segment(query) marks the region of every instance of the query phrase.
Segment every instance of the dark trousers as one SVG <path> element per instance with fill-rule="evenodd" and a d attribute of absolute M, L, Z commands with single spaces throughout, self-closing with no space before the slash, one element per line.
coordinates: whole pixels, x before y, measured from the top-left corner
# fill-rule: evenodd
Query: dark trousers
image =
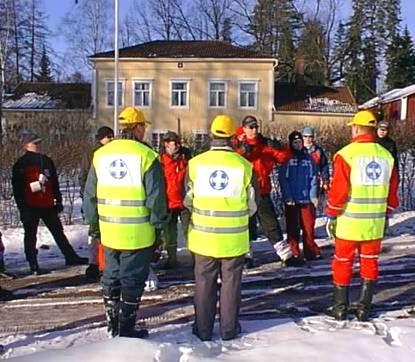
<path fill-rule="evenodd" d="M 164 247 L 170 257 L 176 255 L 177 251 L 177 239 L 178 233 L 177 231 L 178 221 L 179 216 L 183 230 L 183 233 L 186 238 L 187 234 L 187 231 L 190 219 L 190 213 L 188 209 L 175 209 L 170 211 L 170 219 L 168 223 L 163 229 L 162 236 Z"/>
<path fill-rule="evenodd" d="M 76 254 L 65 235 L 63 229 L 63 227 L 59 218 L 58 214 L 54 208 L 50 208 L 48 209 L 33 209 L 29 212 L 26 212 L 22 220 L 24 231 L 24 247 L 26 259 L 29 263 L 34 263 L 37 259 L 37 253 L 36 244 L 37 238 L 36 236 L 40 219 L 42 220 L 51 233 L 57 245 L 66 259 L 70 259 L 76 256 Z"/>
<path fill-rule="evenodd" d="M 283 234 L 279 223 L 277 217 L 272 200 L 271 199 L 269 194 L 264 196 L 259 196 L 257 206 L 257 211 L 250 219 L 249 225 L 250 229 L 250 238 L 257 234 L 256 225 L 256 219 L 258 218 L 260 224 L 265 235 L 269 241 L 272 245 L 282 240 L 283 240 Z"/>
<path fill-rule="evenodd" d="M 137 303 L 140 301 L 149 272 L 150 262 L 153 250 L 153 246 L 142 249 L 132 250 L 124 250 L 122 251 L 104 247 L 105 259 L 105 265 L 102 278 L 103 291 L 104 295 L 121 295 L 123 301 L 130 303 Z"/>
<path fill-rule="evenodd" d="M 220 329 L 222 337 L 237 335 L 239 331 L 239 324 L 238 319 L 241 297 L 241 286 L 242 272 L 245 258 L 244 255 L 238 257 L 228 258 L 217 258 L 207 257 L 195 254 L 195 293 L 194 297 L 195 319 L 195 325 L 198 335 L 203 338 L 211 338 L 215 319 L 218 294 L 220 290 Z M 222 277 L 220 289 L 217 281 L 218 276 Z"/>
<path fill-rule="evenodd" d="M 285 212 L 287 232 L 287 237 L 292 253 L 297 258 L 300 254 L 299 244 L 300 238 L 300 228 L 302 231 L 304 258 L 312 258 L 320 254 L 320 250 L 314 239 L 315 213 L 315 206 L 311 203 L 303 204 L 285 205 Z"/>

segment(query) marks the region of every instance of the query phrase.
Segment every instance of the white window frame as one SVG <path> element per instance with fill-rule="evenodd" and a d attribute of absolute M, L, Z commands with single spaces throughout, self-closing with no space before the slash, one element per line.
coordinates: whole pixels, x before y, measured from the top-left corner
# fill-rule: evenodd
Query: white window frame
<path fill-rule="evenodd" d="M 170 108 L 179 109 L 189 109 L 190 107 L 190 79 L 186 79 L 180 78 L 182 79 L 171 79 L 170 82 Z M 173 105 L 172 103 L 173 99 L 172 95 L 173 89 L 173 83 L 186 83 L 186 105 L 182 106 L 183 105 Z"/>
<path fill-rule="evenodd" d="M 135 106 L 142 108 L 146 108 L 147 109 L 152 108 L 152 104 L 153 86 L 153 79 L 138 78 L 134 78 L 132 81 L 132 105 Z M 136 105 L 136 101 L 135 84 L 138 83 L 148 83 L 149 85 L 149 105 L 147 106 L 140 105 Z"/>
<path fill-rule="evenodd" d="M 105 79 L 105 108 L 113 109 L 115 105 L 109 105 L 108 102 L 108 83 L 114 83 L 114 80 L 112 79 Z M 118 83 L 120 83 L 122 84 L 121 89 L 121 104 L 118 105 L 118 107 L 124 107 L 125 101 L 125 79 L 118 79 Z"/>
<path fill-rule="evenodd" d="M 241 109 L 245 109 L 256 110 L 258 107 L 259 87 L 259 80 L 257 79 L 242 79 L 238 80 L 238 108 Z M 253 106 L 242 106 L 241 103 L 241 85 L 245 83 L 254 83 L 255 85 L 255 105 Z"/>
<path fill-rule="evenodd" d="M 208 108 L 213 109 L 222 109 L 227 108 L 228 96 L 227 97 L 228 91 L 228 81 L 223 79 L 209 79 L 208 81 L 207 94 L 207 100 Z M 210 94 L 211 92 L 210 87 L 212 83 L 222 83 L 225 85 L 224 94 L 224 105 L 222 106 L 216 105 L 218 106 L 212 106 L 210 103 Z M 218 100 L 218 97 L 215 99 Z M 216 91 L 214 92 L 219 92 L 217 91 Z"/>

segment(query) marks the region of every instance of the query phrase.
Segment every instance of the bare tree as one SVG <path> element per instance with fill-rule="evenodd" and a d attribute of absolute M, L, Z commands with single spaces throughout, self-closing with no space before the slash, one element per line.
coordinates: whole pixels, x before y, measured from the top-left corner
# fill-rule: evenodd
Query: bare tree
<path fill-rule="evenodd" d="M 109 0 L 82 0 L 78 5 L 73 7 L 65 16 L 63 22 L 63 34 L 68 45 L 67 53 L 71 55 L 64 58 L 73 60 L 73 65 L 74 69 L 90 69 L 89 56 L 107 49 L 111 47 L 112 20 L 111 11 L 112 8 Z"/>
<path fill-rule="evenodd" d="M 226 18 L 229 18 L 232 1 L 230 0 L 198 0 L 198 7 L 200 11 L 201 16 L 206 20 L 207 28 L 207 37 L 219 40 L 221 37 L 222 31 Z"/>

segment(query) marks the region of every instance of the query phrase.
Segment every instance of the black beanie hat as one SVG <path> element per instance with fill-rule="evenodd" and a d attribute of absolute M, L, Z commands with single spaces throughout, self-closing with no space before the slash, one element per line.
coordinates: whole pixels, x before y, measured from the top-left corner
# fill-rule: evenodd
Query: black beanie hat
<path fill-rule="evenodd" d="M 302 134 L 298 131 L 294 131 L 290 133 L 288 138 L 289 140 L 289 144 L 291 145 L 293 141 L 298 139 L 302 140 Z"/>
<path fill-rule="evenodd" d="M 113 138 L 114 136 L 114 132 L 110 127 L 104 126 L 102 127 L 100 127 L 97 131 L 95 137 L 96 140 L 99 141 L 107 137 Z"/>

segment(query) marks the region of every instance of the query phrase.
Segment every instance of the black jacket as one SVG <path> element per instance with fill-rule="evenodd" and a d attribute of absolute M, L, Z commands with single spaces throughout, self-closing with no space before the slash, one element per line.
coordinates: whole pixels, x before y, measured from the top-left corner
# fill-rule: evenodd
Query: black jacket
<path fill-rule="evenodd" d="M 396 143 L 393 139 L 388 136 L 387 136 L 383 138 L 376 137 L 376 142 L 383 146 L 386 149 L 390 152 L 394 159 L 395 167 L 399 168 L 398 157 L 398 153 Z"/>
<path fill-rule="evenodd" d="M 54 163 L 48 156 L 38 153 L 27 151 L 24 155 L 17 160 L 12 169 L 12 184 L 14 197 L 19 210 L 31 208 L 50 208 L 56 205 L 62 205 L 62 196 L 59 187 L 59 182 Z M 30 183 L 38 180 L 41 173 L 47 177 L 43 191 L 33 192 L 30 189 Z"/>

